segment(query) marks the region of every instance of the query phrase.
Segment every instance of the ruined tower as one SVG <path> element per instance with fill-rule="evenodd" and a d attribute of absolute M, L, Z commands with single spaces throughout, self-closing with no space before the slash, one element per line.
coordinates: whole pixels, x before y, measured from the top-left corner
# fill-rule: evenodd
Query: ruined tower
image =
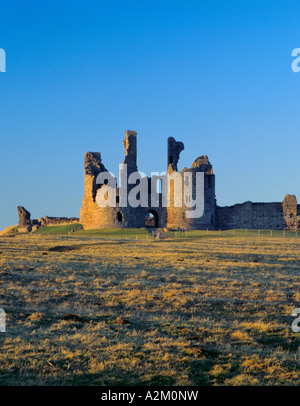
<path fill-rule="evenodd" d="M 86 229 L 106 228 L 143 227 L 151 225 L 157 227 L 166 227 L 174 229 L 199 229 L 214 228 L 215 214 L 215 182 L 212 167 L 208 160 L 207 156 L 201 156 L 194 161 L 191 168 L 184 168 L 182 172 L 178 172 L 178 163 L 180 154 L 184 149 L 184 144 L 170 136 L 167 141 L 167 172 L 172 178 L 167 185 L 169 196 L 168 206 L 163 203 L 161 192 L 155 200 L 150 193 L 157 180 L 155 176 L 142 180 L 148 184 L 148 198 L 146 204 L 133 207 L 126 200 L 131 191 L 136 185 L 127 183 L 131 174 L 137 173 L 137 132 L 127 130 L 123 141 L 125 156 L 119 171 L 120 184 L 116 192 L 116 202 L 115 207 L 99 207 L 97 203 L 97 196 L 105 185 L 97 183 L 97 176 L 102 172 L 108 172 L 102 162 L 100 153 L 86 152 L 84 160 L 84 194 L 80 216 L 80 221 Z M 204 213 L 198 218 L 189 218 L 186 214 L 187 210 L 192 210 L 187 206 L 182 192 L 184 188 L 184 175 L 187 171 L 192 174 L 193 184 L 193 194 L 195 194 L 195 179 L 197 171 L 203 173 L 204 185 Z M 126 197 L 120 194 L 122 183 L 126 184 Z"/>
<path fill-rule="evenodd" d="M 215 229 L 216 209 L 215 186 L 215 176 L 213 173 L 212 166 L 209 161 L 207 156 L 199 156 L 192 164 L 192 168 L 183 168 L 178 179 L 181 179 L 181 187 L 183 192 L 185 185 L 189 180 L 185 179 L 185 174 L 187 173 L 191 174 L 191 178 L 192 198 L 195 199 L 197 194 L 196 185 L 196 174 L 200 172 L 203 176 L 204 190 L 203 199 L 204 211 L 202 216 L 188 217 L 187 211 L 194 210 L 187 207 L 187 202 L 182 200 L 181 207 L 176 207 L 174 200 L 176 184 L 176 181 L 170 183 L 170 206 L 167 211 L 167 227 L 171 228 L 192 229 Z M 182 143 L 176 143 L 172 140 L 170 140 L 171 146 L 167 149 L 173 152 L 175 149 L 175 154 L 173 155 L 175 158 L 174 162 L 168 161 L 168 173 L 176 176 L 177 168 L 177 164 L 180 152 L 183 148 Z M 184 193 L 182 193 L 182 199 L 184 198 Z M 177 183 L 177 187 L 179 188 L 180 184 Z"/>
<path fill-rule="evenodd" d="M 184 144 L 181 142 L 177 142 L 173 137 L 169 137 L 168 140 L 168 170 L 176 171 L 178 170 L 177 165 L 181 151 L 184 150 Z"/>
<path fill-rule="evenodd" d="M 123 143 L 125 150 L 125 157 L 123 161 L 122 165 L 126 164 L 127 166 L 127 172 L 129 176 L 132 173 L 137 171 L 137 132 L 135 131 L 131 131 L 127 130 L 125 134 L 125 139 L 124 137 Z"/>

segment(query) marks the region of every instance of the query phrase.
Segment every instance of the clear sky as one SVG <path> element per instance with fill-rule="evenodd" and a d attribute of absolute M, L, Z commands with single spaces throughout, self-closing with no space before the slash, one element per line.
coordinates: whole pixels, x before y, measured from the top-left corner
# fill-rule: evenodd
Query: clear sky
<path fill-rule="evenodd" d="M 292 50 L 300 46 L 300 2 L 287 0 L 205 0 L 93 0 L 44 0 L 0 0 L 0 47 L 6 51 L 6 73 L 0 73 L 0 171 L 0 229 L 18 223 L 17 206 L 22 205 L 36 218 L 43 216 L 78 216 L 83 195 L 83 158 L 86 151 L 101 152 L 104 165 L 116 175 L 124 154 L 122 142 L 126 129 L 138 131 L 138 168 L 149 175 L 153 171 L 166 171 L 167 138 L 171 136 L 185 144 L 178 167 L 190 167 L 194 159 L 201 155 L 208 155 L 216 176 L 216 195 L 219 206 L 248 201 L 282 201 L 286 193 L 297 195 L 300 202 L 300 113 L 300 74 L 291 70 Z"/>

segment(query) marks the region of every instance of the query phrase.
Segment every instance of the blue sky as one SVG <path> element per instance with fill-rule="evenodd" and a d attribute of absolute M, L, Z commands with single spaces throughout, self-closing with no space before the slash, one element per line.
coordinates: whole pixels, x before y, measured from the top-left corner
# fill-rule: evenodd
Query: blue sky
<path fill-rule="evenodd" d="M 17 206 L 22 205 L 31 212 L 33 218 L 44 216 L 78 216 L 83 195 L 83 156 L 86 151 L 101 152 L 104 165 L 116 174 L 125 154 L 122 142 L 126 129 L 138 131 L 138 169 L 148 174 L 166 169 L 167 139 L 170 135 L 186 144 L 178 168 L 189 167 L 199 155 L 208 155 L 216 175 L 217 204 L 226 205 L 247 201 L 282 201 L 286 193 L 294 194 L 300 199 L 299 153 L 300 149 L 300 74 L 291 70 L 292 50 L 300 46 L 300 1 L 248 1 L 140 0 L 80 1 L 0 0 L 0 47 L 6 51 L 6 73 L 0 73 L 0 146 L 0 229 L 18 223 Z"/>

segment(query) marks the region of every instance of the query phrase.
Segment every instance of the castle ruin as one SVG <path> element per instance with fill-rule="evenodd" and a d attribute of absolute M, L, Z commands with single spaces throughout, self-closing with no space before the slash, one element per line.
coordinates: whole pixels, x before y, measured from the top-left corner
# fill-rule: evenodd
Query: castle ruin
<path fill-rule="evenodd" d="M 84 229 L 119 228 L 137 228 L 146 227 L 187 230 L 192 229 L 207 230 L 245 229 L 298 230 L 300 222 L 300 208 L 294 195 L 286 195 L 283 202 L 265 203 L 248 202 L 222 207 L 217 205 L 215 193 L 215 177 L 211 163 L 206 155 L 196 158 L 189 169 L 185 167 L 178 173 L 178 163 L 181 153 L 184 149 L 184 144 L 175 140 L 172 136 L 167 139 L 167 167 L 166 173 L 174 179 L 179 175 L 180 182 L 179 186 L 183 189 L 184 173 L 189 172 L 192 178 L 192 199 L 195 195 L 195 178 L 197 173 L 201 173 L 203 177 L 204 197 L 203 202 L 204 210 L 201 216 L 193 218 L 186 215 L 189 209 L 182 195 L 180 205 L 175 203 L 176 189 L 175 181 L 170 181 L 167 185 L 170 198 L 168 205 L 163 204 L 161 191 L 156 193 L 157 198 L 153 200 L 152 188 L 156 186 L 161 177 L 154 175 L 142 180 L 148 184 L 148 194 L 146 204 L 134 206 L 120 204 L 120 186 L 116 190 L 116 206 L 100 207 L 97 203 L 97 196 L 104 184 L 97 184 L 97 175 L 108 171 L 102 162 L 100 152 L 87 152 L 84 157 L 84 194 L 79 218 L 53 217 L 46 216 L 33 221 L 29 212 L 22 206 L 18 206 L 19 224 L 18 231 L 23 232 L 34 231 L 41 226 L 62 225 L 80 223 Z M 125 150 L 125 156 L 119 172 L 120 178 L 128 182 L 130 175 L 138 171 L 137 162 L 137 132 L 127 130 L 123 142 Z M 128 183 L 127 188 L 127 196 L 136 185 Z"/>
<path fill-rule="evenodd" d="M 97 203 L 97 194 L 103 185 L 97 184 L 96 179 L 100 172 L 107 171 L 102 161 L 100 152 L 86 152 L 84 159 L 84 193 L 80 215 L 80 222 L 85 229 L 112 228 L 119 228 L 130 227 L 134 228 L 147 227 L 157 227 L 171 229 L 207 229 L 211 230 L 220 229 L 285 229 L 298 230 L 300 208 L 294 195 L 286 195 L 283 202 L 273 203 L 257 203 L 247 202 L 231 206 L 221 207 L 217 205 L 215 193 L 215 177 L 212 166 L 207 156 L 199 156 L 192 164 L 191 168 L 183 168 L 181 174 L 192 172 L 193 180 L 196 172 L 202 172 L 204 176 L 204 214 L 198 218 L 189 218 L 185 215 L 188 208 L 183 200 L 181 208 L 174 205 L 174 182 L 169 184 L 171 200 L 169 207 L 163 207 L 161 194 L 158 195 L 158 204 L 153 206 L 150 195 L 151 185 L 158 179 L 147 178 L 149 194 L 147 207 L 121 207 L 119 203 L 119 187 L 117 190 L 116 207 L 100 207 Z M 127 179 L 132 173 L 137 171 L 137 132 L 127 130 L 123 142 L 125 150 L 125 157 L 120 168 L 120 176 L 125 163 L 127 166 Z M 167 173 L 171 175 L 178 172 L 178 163 L 181 152 L 184 148 L 184 144 L 175 140 L 172 136 L 167 139 Z M 128 193 L 133 186 L 128 185 Z"/>

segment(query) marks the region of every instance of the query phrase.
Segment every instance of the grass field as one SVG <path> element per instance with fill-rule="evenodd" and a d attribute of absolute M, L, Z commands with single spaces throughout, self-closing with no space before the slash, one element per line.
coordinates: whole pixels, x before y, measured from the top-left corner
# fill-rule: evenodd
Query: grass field
<path fill-rule="evenodd" d="M 39 234 L 54 234 L 63 235 L 68 234 L 71 230 L 76 231 L 78 232 L 82 227 L 82 225 L 80 224 L 70 224 L 66 225 L 50 226 L 41 227 L 34 233 Z"/>
<path fill-rule="evenodd" d="M 125 228 L 117 229 L 113 228 L 89 230 L 83 230 L 81 224 L 68 224 L 70 225 L 52 226 L 47 226 L 39 228 L 34 234 L 42 234 L 46 235 L 50 234 L 65 235 L 70 234 L 71 231 L 76 232 L 76 236 L 112 238 L 119 239 L 119 238 L 130 239 L 150 239 L 151 233 L 148 229 L 144 228 L 135 229 L 131 228 Z M 225 237 L 238 236 L 244 237 L 246 236 L 251 237 L 255 236 L 276 237 L 300 237 L 300 232 L 284 230 L 252 230 L 240 229 L 238 230 L 222 230 L 218 231 L 202 230 L 174 231 L 168 231 L 169 238 L 176 239 L 188 238 L 191 239 L 198 239 L 202 237 L 217 237 L 221 236 Z M 10 231 L 11 234 L 18 234 L 17 228 Z"/>
<path fill-rule="evenodd" d="M 299 307 L 300 239 L 291 234 L 250 231 L 194 232 L 173 234 L 171 240 L 153 240 L 146 230 L 133 230 L 97 232 L 80 230 L 69 235 L 60 229 L 61 235 L 54 233 L 19 235 L 0 238 L 0 307 L 5 310 L 7 317 L 6 333 L 0 333 L 0 385 L 282 385 L 300 385 L 300 367 L 299 356 L 300 334 L 291 331 L 292 309 Z"/>

